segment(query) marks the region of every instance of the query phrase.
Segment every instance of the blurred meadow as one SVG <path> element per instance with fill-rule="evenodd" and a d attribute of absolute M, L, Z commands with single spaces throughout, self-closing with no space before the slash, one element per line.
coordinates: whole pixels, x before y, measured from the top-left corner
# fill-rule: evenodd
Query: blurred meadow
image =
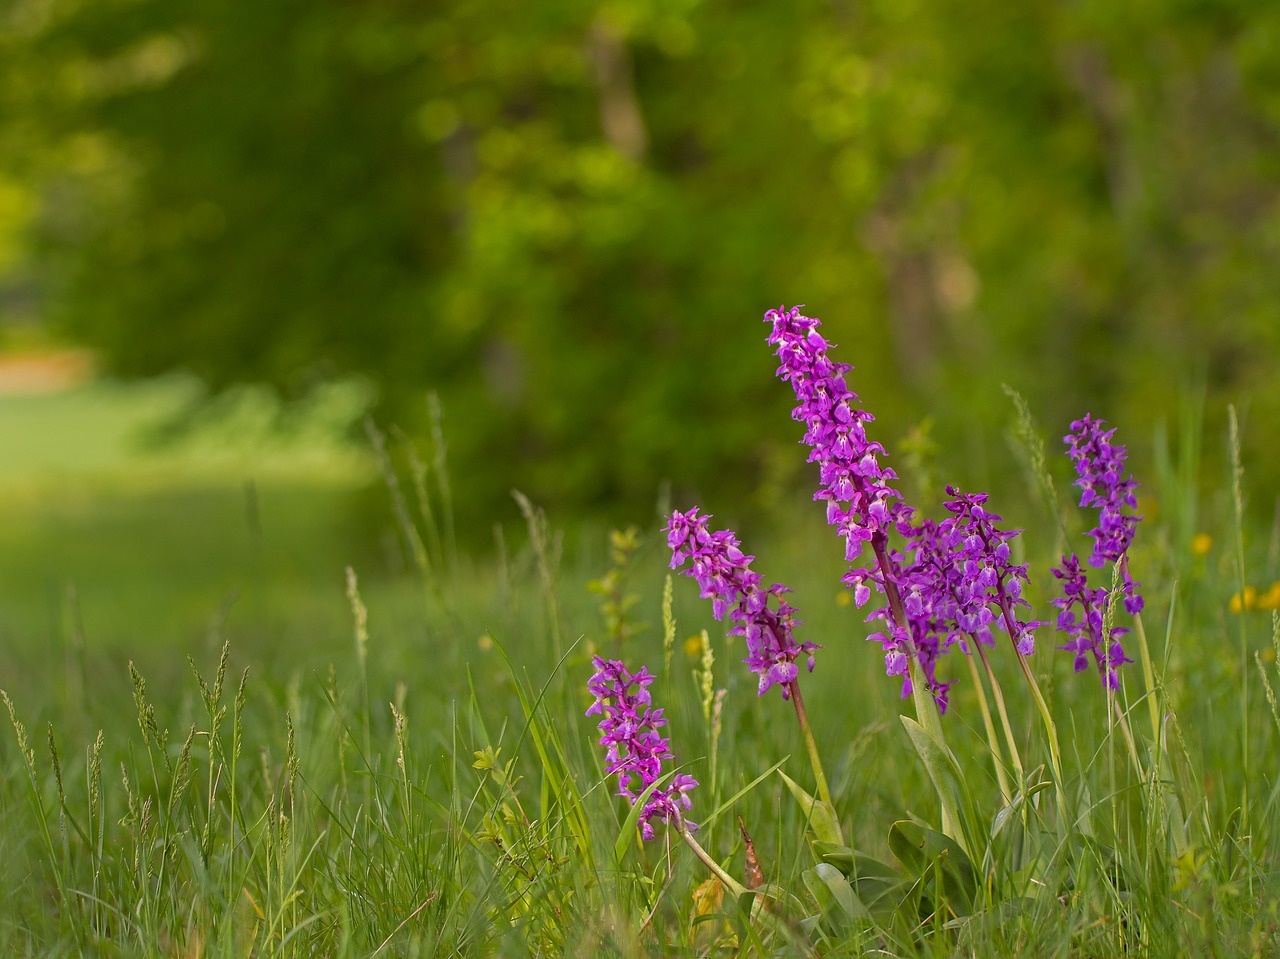
<path fill-rule="evenodd" d="M 177 439 L 165 435 L 196 393 L 191 382 L 175 377 L 133 385 L 89 381 L 55 392 L 0 396 L 4 428 L 1 446 L 3 607 L 0 622 L 7 648 L 45 650 L 64 641 L 71 619 L 82 618 L 96 645 L 112 649 L 192 645 L 194 629 L 225 606 L 247 603 L 259 617 L 267 614 L 267 594 L 304 596 L 324 585 L 341 587 L 342 554 L 354 541 L 348 526 L 352 485 L 367 481 L 373 468 L 368 456 L 343 433 L 351 414 L 349 397 L 300 412 L 290 430 L 276 426 L 277 405 L 261 392 L 242 395 L 210 425 L 185 428 Z"/>
<path fill-rule="evenodd" d="M 716 4 L 705 0 L 371 1 L 0 0 L 0 685 L 12 703 L 0 750 L 0 951 L 15 955 L 197 956 L 499 954 L 1280 955 L 1280 716 L 1274 699 L 1280 581 L 1280 5 L 1261 0 L 954 4 L 933 0 Z M 947 483 L 989 492 L 1029 571 L 1039 650 L 1022 679 L 1007 657 L 986 680 L 963 673 L 944 721 L 973 821 L 957 827 L 935 767 L 915 756 L 897 716 L 922 707 L 900 696 L 841 577 L 848 568 L 821 506 L 761 314 L 783 302 L 821 318 L 911 506 L 940 516 Z M 1060 439 L 1087 410 L 1118 429 L 1144 518 L 1127 560 L 1149 597 L 1117 700 L 1056 649 L 1053 566 L 1087 528 Z M 769 769 L 808 783 L 804 749 L 775 696 L 758 699 L 736 643 L 685 579 L 666 580 L 665 515 L 697 505 L 740 535 L 766 577 L 791 584 L 807 638 L 823 646 L 805 692 L 832 784 L 831 826 Z M 606 778 L 585 686 L 596 651 L 650 668 L 680 757 L 700 781 L 701 840 L 739 881 L 749 868 L 744 816 L 768 873 L 768 908 L 704 873 L 678 841 L 642 843 Z M 1010 698 L 1004 738 L 1027 751 L 1008 771 L 978 717 L 1000 675 Z M 918 872 L 897 821 L 944 851 Z"/>

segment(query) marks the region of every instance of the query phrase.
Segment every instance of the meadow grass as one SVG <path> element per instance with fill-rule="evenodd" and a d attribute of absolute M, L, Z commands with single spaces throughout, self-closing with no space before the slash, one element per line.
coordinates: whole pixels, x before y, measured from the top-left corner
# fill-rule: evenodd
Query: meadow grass
<path fill-rule="evenodd" d="M 205 644 L 188 668 L 175 651 L 157 683 L 118 659 L 82 649 L 80 663 L 27 665 L 25 675 L 5 670 L 14 728 L 3 744 L 0 943 L 10 955 L 248 956 L 253 955 L 608 954 L 1267 955 L 1276 952 L 1276 723 L 1261 676 L 1280 684 L 1266 612 L 1227 613 L 1236 578 L 1230 525 L 1216 531 L 1209 554 L 1191 559 L 1175 587 L 1162 542 L 1139 554 L 1151 600 L 1147 622 L 1161 736 L 1153 737 L 1140 671 L 1128 675 L 1122 697 L 1148 777 L 1136 775 L 1093 674 L 1076 677 L 1045 635 L 1034 661 L 1058 719 L 1075 816 L 1064 830 L 1051 789 L 1005 808 L 971 689 L 958 687 L 946 728 L 981 828 L 998 833 L 974 878 L 950 875 L 943 852 L 913 864 L 889 826 L 904 820 L 937 829 L 937 794 L 897 720 L 901 706 L 852 609 L 839 603 L 836 563 L 814 559 L 826 530 L 799 519 L 771 563 L 799 583 L 807 633 L 823 643 L 821 666 L 805 687 L 841 826 L 861 854 L 915 877 L 893 909 L 862 916 L 813 883 L 812 827 L 777 774 L 755 781 L 778 764 L 797 784 L 809 781 L 802 746 L 782 703 L 756 697 L 739 649 L 677 581 L 670 666 L 664 667 L 662 552 L 652 529 L 626 558 L 629 636 L 596 607 L 585 568 L 560 571 L 546 527 L 500 563 L 433 570 L 436 582 L 401 580 L 398 590 L 340 593 L 342 642 L 267 651 L 248 643 Z M 703 846 L 744 883 L 743 819 L 773 899 L 768 910 L 735 903 L 669 835 L 642 844 L 604 779 L 584 687 L 591 647 L 651 665 L 655 701 L 668 706 L 678 759 L 701 780 L 693 813 Z M 1030 779 L 1046 776 L 1030 698 L 1020 693 L 1012 663 L 997 660 Z M 717 716 L 704 709 L 702 627 L 710 638 L 712 690 L 725 689 Z M 968 881 L 970 908 L 948 913 L 957 895 L 947 885 Z"/>
<path fill-rule="evenodd" d="M 192 380 L 177 376 L 136 384 L 92 381 L 58 393 L 0 396 L 0 646 L 15 655 L 73 644 L 78 629 L 92 646 L 144 657 L 153 649 L 200 648 L 210 621 L 219 616 L 263 628 L 310 630 L 342 614 L 341 574 L 343 563 L 383 567 L 394 546 L 392 521 L 368 507 L 385 503 L 371 454 L 345 431 L 361 411 L 359 391 L 352 387 L 332 389 L 291 411 L 259 392 L 244 390 L 178 427 L 200 392 Z"/>
<path fill-rule="evenodd" d="M 10 641 L 0 659 L 10 728 L 0 741 L 0 947 L 6 955 L 228 956 L 673 955 L 1267 956 L 1280 950 L 1277 766 L 1280 627 L 1266 597 L 1276 567 L 1267 531 L 1251 527 L 1239 495 L 1197 496 L 1194 464 L 1163 458 L 1131 560 L 1146 589 L 1145 656 L 1134 642 L 1115 712 L 1093 671 L 1076 676 L 1045 626 L 1031 663 L 1059 733 L 1061 776 L 1055 776 L 1038 713 L 1006 648 L 991 653 L 1025 779 L 996 765 L 974 682 L 962 673 L 943 723 L 949 755 L 913 750 L 910 714 L 840 581 L 840 548 L 809 504 L 798 504 L 760 551 L 763 572 L 796 585 L 804 636 L 822 644 L 817 672 L 804 678 L 807 708 L 830 785 L 832 817 L 805 795 L 813 778 L 790 708 L 774 696 L 758 698 L 741 649 L 682 577 L 670 583 L 657 526 L 609 538 L 587 532 L 567 562 L 557 525 L 524 500 L 524 531 L 507 525 L 491 555 L 473 563 L 450 544 L 437 462 L 401 457 L 390 517 L 399 527 L 404 570 L 396 575 L 326 570 L 323 603 L 303 589 L 229 616 L 210 598 L 204 636 L 141 644 L 95 642 L 94 608 L 63 604 L 59 643 Z M 653 702 L 666 708 L 676 763 L 702 783 L 693 794 L 698 841 L 744 895 L 712 875 L 666 826 L 642 842 L 630 804 L 613 796 L 585 689 L 595 651 L 654 671 Z M 1055 517 L 1026 509 L 1032 605 L 1045 619 L 1060 532 Z M 941 828 L 948 794 L 963 823 L 948 836 Z"/>

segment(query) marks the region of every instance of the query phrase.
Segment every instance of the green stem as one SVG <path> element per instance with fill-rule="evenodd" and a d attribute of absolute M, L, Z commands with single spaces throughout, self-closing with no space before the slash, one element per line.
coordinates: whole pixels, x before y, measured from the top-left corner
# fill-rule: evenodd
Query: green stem
<path fill-rule="evenodd" d="M 788 692 L 796 713 L 803 739 L 815 777 L 820 800 L 835 808 L 832 798 L 803 701 L 798 680 L 797 678 L 788 684 Z"/>
<path fill-rule="evenodd" d="M 914 648 L 908 644 L 909 674 L 917 720 L 942 748 L 948 752 L 936 701 L 925 683 Z M 887 538 L 883 532 L 877 532 L 872 537 L 871 544 L 881 571 L 884 590 L 895 625 L 909 634 L 909 622 L 901 596 L 896 583 L 895 572 L 887 552 Z M 959 810 L 953 810 L 939 791 L 943 833 L 959 841 L 962 835 L 957 817 Z"/>
<path fill-rule="evenodd" d="M 703 848 L 692 835 L 679 809 L 674 807 L 672 811 L 673 825 L 683 841 L 687 844 L 694 854 L 720 881 L 737 898 L 751 891 L 743 885 L 732 878 Z"/>
<path fill-rule="evenodd" d="M 1016 648 L 1016 642 L 1013 647 L 1024 676 L 1029 686 L 1047 732 L 1050 750 L 1050 759 L 1056 786 L 1060 802 L 1064 799 L 1063 778 L 1061 764 L 1061 755 L 1056 726 L 1048 706 L 1031 670 L 1024 654 Z"/>

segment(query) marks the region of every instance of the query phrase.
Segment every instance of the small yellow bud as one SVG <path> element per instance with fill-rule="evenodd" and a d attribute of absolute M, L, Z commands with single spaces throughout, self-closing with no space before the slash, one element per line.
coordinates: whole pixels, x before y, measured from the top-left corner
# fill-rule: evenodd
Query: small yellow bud
<path fill-rule="evenodd" d="M 702 655 L 703 647 L 701 635 L 691 635 L 683 643 L 683 649 L 686 655 L 692 659 L 697 659 Z"/>
<path fill-rule="evenodd" d="M 1191 550 L 1193 554 L 1198 557 L 1206 556 L 1211 551 L 1213 544 L 1213 539 L 1208 533 L 1199 533 L 1194 536 L 1191 542 Z"/>

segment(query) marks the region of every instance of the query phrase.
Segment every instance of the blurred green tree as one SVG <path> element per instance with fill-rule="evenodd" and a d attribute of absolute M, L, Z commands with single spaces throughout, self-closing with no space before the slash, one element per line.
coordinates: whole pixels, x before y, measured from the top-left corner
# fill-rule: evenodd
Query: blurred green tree
<path fill-rule="evenodd" d="M 965 447 L 952 467 L 966 480 L 989 482 L 1003 455 L 981 439 L 1008 416 L 1002 380 L 1021 388 L 1053 434 L 1085 409 L 1142 430 L 1190 378 L 1280 415 L 1280 150 L 1280 6 L 1259 1 L 1152 0 L 1141 4 L 911 0 L 724 4 L 701 0 L 442 0 L 438 3 L 235 0 L 16 0 L 4 43 L 24 54 L 0 82 L 47 148 L 39 167 L 39 261 L 48 318 L 101 351 L 114 371 L 136 377 L 186 367 L 217 388 L 257 380 L 300 394 L 328 376 L 362 375 L 377 383 L 385 412 L 413 427 L 427 388 L 443 394 L 454 456 L 479 505 L 517 484 L 540 498 L 589 505 L 649 503 L 663 478 L 724 499 L 785 488 L 802 467 L 758 319 L 765 307 L 802 300 L 829 325 L 889 443 L 926 412 Z M 49 92 L 13 96 L 39 78 Z"/>

